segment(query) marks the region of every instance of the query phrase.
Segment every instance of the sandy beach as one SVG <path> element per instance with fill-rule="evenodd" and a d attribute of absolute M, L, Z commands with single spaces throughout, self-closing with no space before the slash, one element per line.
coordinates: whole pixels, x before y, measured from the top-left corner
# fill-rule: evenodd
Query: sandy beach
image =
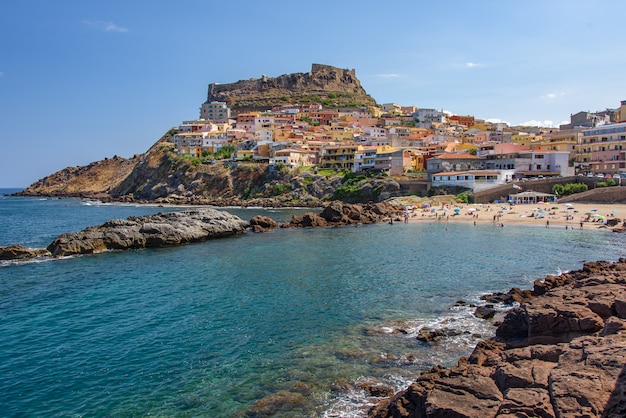
<path fill-rule="evenodd" d="M 409 214 L 408 222 L 432 221 L 447 222 L 491 223 L 498 225 L 522 224 L 535 226 L 583 229 L 592 228 L 607 228 L 606 222 L 610 224 L 618 220 L 619 227 L 626 219 L 626 204 L 586 203 L 546 203 L 515 205 L 511 205 L 507 203 L 497 204 L 449 204 L 442 203 L 424 208 L 418 204 Z"/>

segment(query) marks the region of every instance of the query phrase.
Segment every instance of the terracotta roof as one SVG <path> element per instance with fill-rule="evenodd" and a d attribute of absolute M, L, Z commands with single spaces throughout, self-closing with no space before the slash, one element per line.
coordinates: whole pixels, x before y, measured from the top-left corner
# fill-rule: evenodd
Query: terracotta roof
<path fill-rule="evenodd" d="M 441 154 L 434 156 L 434 158 L 445 159 L 481 159 L 482 157 L 466 153 L 461 154 L 457 153 L 449 153 L 445 154 Z"/>

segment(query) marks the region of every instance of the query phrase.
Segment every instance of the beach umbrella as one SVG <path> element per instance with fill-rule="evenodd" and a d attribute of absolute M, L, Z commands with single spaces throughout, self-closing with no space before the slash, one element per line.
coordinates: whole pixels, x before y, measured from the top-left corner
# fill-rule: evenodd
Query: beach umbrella
<path fill-rule="evenodd" d="M 597 212 L 598 210 L 599 209 L 595 208 L 590 211 L 594 212 Z"/>
<path fill-rule="evenodd" d="M 564 205 L 568 207 L 572 207 L 573 205 L 570 203 L 565 203 Z"/>
<path fill-rule="evenodd" d="M 568 210 L 573 210 L 576 208 L 572 207 L 568 207 Z"/>

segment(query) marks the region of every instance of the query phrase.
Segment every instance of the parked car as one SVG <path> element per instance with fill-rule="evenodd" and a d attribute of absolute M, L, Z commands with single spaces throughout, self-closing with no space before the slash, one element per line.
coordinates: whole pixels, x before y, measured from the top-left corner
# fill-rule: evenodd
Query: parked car
<path fill-rule="evenodd" d="M 597 176 L 596 177 L 600 178 L 604 178 L 604 174 L 600 173 L 599 173 L 595 175 Z"/>

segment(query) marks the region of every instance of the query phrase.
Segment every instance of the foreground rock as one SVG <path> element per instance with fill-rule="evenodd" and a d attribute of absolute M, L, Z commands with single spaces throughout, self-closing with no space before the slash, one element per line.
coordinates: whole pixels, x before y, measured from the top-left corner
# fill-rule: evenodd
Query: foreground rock
<path fill-rule="evenodd" d="M 586 264 L 581 270 L 536 281 L 534 291 L 526 293 L 520 306 L 509 311 L 496 333 L 496 338 L 479 343 L 469 359 L 461 358 L 457 365 L 451 368 L 436 367 L 424 373 L 408 388 L 376 406 L 369 413 L 375 417 L 626 417 L 626 259 L 614 263 L 599 262 Z M 513 294 L 520 295 L 517 289 Z"/>
<path fill-rule="evenodd" d="M 63 256 L 79 254 L 90 254 L 110 250 L 115 250 L 172 246 L 201 241 L 243 233 L 249 223 L 229 213 L 212 209 L 194 209 L 180 212 L 161 213 L 153 215 L 134 217 L 130 217 L 126 220 L 112 220 L 98 226 L 91 227 L 76 233 L 66 233 L 59 236 L 46 248 L 53 256 Z"/>
<path fill-rule="evenodd" d="M 24 247 L 20 245 L 9 245 L 11 246 L 0 247 L 0 260 L 4 261 L 9 260 L 26 260 L 39 257 L 45 257 L 51 255 L 47 250 L 39 249 L 32 249 Z"/>

